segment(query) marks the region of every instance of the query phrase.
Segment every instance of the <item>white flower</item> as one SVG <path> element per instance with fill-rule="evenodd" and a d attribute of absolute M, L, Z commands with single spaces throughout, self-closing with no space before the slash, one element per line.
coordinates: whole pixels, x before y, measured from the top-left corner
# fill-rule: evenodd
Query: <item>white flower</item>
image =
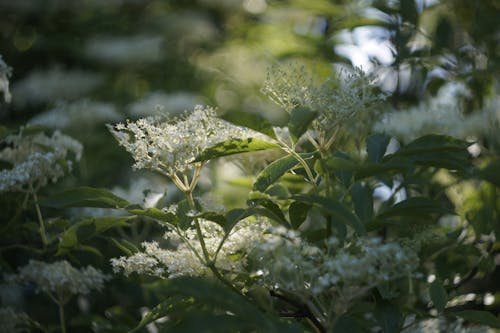
<path fill-rule="evenodd" d="M 9 82 L 8 78 L 10 77 L 11 73 L 11 69 L 3 60 L 1 54 L 0 57 L 0 92 L 3 92 L 5 102 L 10 103 L 12 97 L 10 93 L 9 86 Z"/>
<path fill-rule="evenodd" d="M 42 262 L 42 261 L 31 260 L 27 265 L 19 269 L 19 273 L 14 278 L 15 280 L 26 283 L 30 282 L 35 283 L 38 290 L 51 294 L 55 294 L 62 297 L 67 297 L 78 294 L 87 294 L 92 290 L 100 290 L 104 287 L 104 283 L 111 278 L 104 274 L 99 270 L 91 266 L 79 269 L 75 268 L 68 262 L 64 260 L 51 263 Z"/>
<path fill-rule="evenodd" d="M 17 333 L 26 332 L 27 327 L 29 322 L 29 317 L 23 312 L 17 312 L 13 309 L 9 307 L 0 307 L 0 331 L 7 333 Z"/>
<path fill-rule="evenodd" d="M 177 172 L 183 173 L 194 168 L 192 162 L 204 149 L 230 138 L 239 138 L 246 137 L 248 132 L 244 129 L 230 124 L 216 117 L 215 110 L 209 107 L 196 106 L 193 112 L 183 117 L 178 117 L 171 120 L 161 120 L 157 118 L 145 118 L 135 121 L 108 127 L 118 141 L 133 157 L 135 161 L 134 168 L 139 169 L 145 168 L 159 171 L 169 176 L 173 176 Z"/>
<path fill-rule="evenodd" d="M 117 112 L 115 107 L 113 104 L 97 102 L 86 99 L 70 103 L 60 102 L 52 109 L 42 113 L 38 114 L 29 121 L 30 124 L 36 124 L 46 126 L 52 128 L 62 129 L 70 127 L 91 127 L 97 124 L 103 124 L 112 121 L 120 121 L 123 117 Z"/>
<path fill-rule="evenodd" d="M 166 113 L 173 114 L 180 113 L 189 109 L 193 109 L 198 104 L 202 102 L 201 98 L 189 92 L 177 92 L 168 94 L 158 91 L 149 94 L 140 100 L 135 102 L 128 106 L 128 114 L 133 117 L 141 117 L 159 115 Z"/>
<path fill-rule="evenodd" d="M 14 84 L 13 87 L 14 102 L 21 106 L 27 104 L 32 105 L 36 105 L 63 99 L 74 99 L 88 93 L 101 84 L 104 80 L 103 76 L 99 74 L 82 70 L 69 70 L 65 71 L 57 67 L 46 70 L 39 70 L 31 71 L 29 75 Z"/>
<path fill-rule="evenodd" d="M 128 37 L 104 36 L 96 37 L 88 41 L 85 47 L 86 54 L 90 57 L 107 63 L 113 65 L 120 65 L 133 63 L 137 62 L 142 63 L 149 63 L 161 61 L 163 57 L 163 38 L 160 36 L 149 36 L 140 35 L 136 36 Z"/>
<path fill-rule="evenodd" d="M 7 147 L 0 151 L 0 160 L 4 160 L 12 164 L 12 168 L 0 170 L 0 192 L 9 191 L 29 191 L 31 186 L 35 190 L 51 182 L 55 182 L 67 172 L 71 170 L 72 162 L 70 158 L 69 153 L 73 154 L 75 159 L 80 160 L 83 148 L 79 142 L 57 131 L 51 136 L 47 136 L 43 133 L 38 133 L 33 135 L 25 134 L 26 129 L 22 128 L 18 134 L 8 136 L 3 140 L 7 143 Z"/>

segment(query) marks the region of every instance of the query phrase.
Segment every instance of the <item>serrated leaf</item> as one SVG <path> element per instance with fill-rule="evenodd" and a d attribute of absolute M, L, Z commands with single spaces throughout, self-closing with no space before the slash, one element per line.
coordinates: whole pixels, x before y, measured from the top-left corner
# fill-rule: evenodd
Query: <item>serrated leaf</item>
<path fill-rule="evenodd" d="M 491 313 L 486 311 L 472 310 L 464 310 L 466 311 L 454 312 L 455 315 L 473 323 L 485 325 L 498 329 L 500 329 L 500 319 L 496 316 Z"/>
<path fill-rule="evenodd" d="M 135 217 L 125 216 L 114 216 L 110 217 L 101 217 L 84 220 L 73 225 L 64 232 L 61 238 L 56 256 L 63 254 L 70 250 L 82 245 L 82 242 L 86 241 L 96 235 L 104 232 L 111 228 L 128 226 L 128 221 Z"/>
<path fill-rule="evenodd" d="M 108 190 L 89 187 L 79 187 L 77 188 L 71 188 L 55 194 L 43 199 L 39 202 L 41 206 L 56 208 L 60 209 L 70 207 L 88 207 L 111 208 L 124 208 L 131 205 L 127 200 L 117 196 Z"/>
<path fill-rule="evenodd" d="M 350 226 L 355 230 L 357 234 L 362 235 L 366 233 L 365 227 L 355 214 L 354 214 L 346 207 L 341 203 L 328 198 L 316 196 L 296 196 L 291 198 L 294 200 L 315 205 L 324 210 L 334 218 L 346 225 Z"/>
<path fill-rule="evenodd" d="M 390 141 L 390 137 L 384 134 L 377 133 L 370 136 L 366 139 L 366 143 L 368 158 L 371 161 L 377 163 L 381 161 L 386 151 L 388 145 Z"/>
<path fill-rule="evenodd" d="M 243 139 L 230 139 L 219 143 L 215 145 L 204 150 L 193 162 L 198 162 L 207 161 L 216 158 L 240 153 L 256 151 L 270 149 L 279 148 L 278 144 L 273 143 L 259 139 L 253 138 L 247 138 Z"/>
<path fill-rule="evenodd" d="M 271 163 L 263 170 L 258 175 L 253 187 L 253 190 L 263 192 L 270 186 L 274 183 L 287 172 L 298 164 L 299 162 L 294 156 L 288 155 L 277 160 Z M 301 158 L 307 158 L 313 155 L 310 154 L 301 154 Z"/>
<path fill-rule="evenodd" d="M 139 252 L 139 249 L 133 244 L 125 239 L 117 239 L 112 237 L 108 237 L 109 240 L 118 248 L 124 252 L 127 256 L 131 256 L 135 253 Z"/>
<path fill-rule="evenodd" d="M 290 223 L 286 219 L 282 211 L 278 205 L 272 201 L 268 199 L 263 198 L 261 199 L 257 199 L 249 200 L 249 203 L 255 206 L 262 206 L 260 207 L 252 207 L 248 209 L 248 211 L 258 215 L 266 216 L 287 227 L 290 227 Z"/>
<path fill-rule="evenodd" d="M 442 215 L 447 214 L 455 214 L 452 210 L 442 206 L 438 201 L 434 200 L 424 197 L 412 197 L 398 203 L 392 206 L 379 214 L 376 218 L 388 218 L 398 216 L 421 217 L 427 217 L 431 214 L 438 214 Z"/>
<path fill-rule="evenodd" d="M 310 109 L 306 107 L 298 106 L 291 110 L 288 124 L 288 128 L 293 139 L 296 141 L 306 132 L 309 126 L 316 117 L 317 113 Z"/>
<path fill-rule="evenodd" d="M 276 140 L 276 136 L 274 132 L 273 127 L 269 122 L 269 121 L 260 115 L 255 113 L 245 112 L 239 111 L 237 112 L 227 113 L 222 116 L 223 119 L 233 124 L 246 127 L 266 135 Z"/>
<path fill-rule="evenodd" d="M 445 289 L 444 288 L 441 283 L 437 280 L 434 281 L 434 282 L 430 284 L 429 289 L 429 291 L 430 297 L 435 307 L 440 313 L 444 310 L 448 300 L 448 296 Z"/>

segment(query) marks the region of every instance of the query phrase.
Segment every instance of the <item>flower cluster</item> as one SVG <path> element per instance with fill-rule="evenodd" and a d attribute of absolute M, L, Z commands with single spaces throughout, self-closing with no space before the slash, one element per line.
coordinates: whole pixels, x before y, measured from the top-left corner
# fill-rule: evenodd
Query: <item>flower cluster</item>
<path fill-rule="evenodd" d="M 2 307 L 0 310 L 0 331 L 3 332 L 13 333 L 22 332 L 26 332 L 26 328 L 30 320 L 27 314 L 21 312 L 17 312 L 13 309 L 9 307 Z"/>
<path fill-rule="evenodd" d="M 46 126 L 52 128 L 62 129 L 70 127 L 83 127 L 81 126 L 90 127 L 94 126 L 97 124 L 102 124 L 111 121 L 119 121 L 123 118 L 116 110 L 114 105 L 107 103 L 97 102 L 86 99 L 84 99 L 72 103 L 60 102 L 52 109 L 42 113 L 38 114 L 29 121 L 30 124 L 36 124 Z"/>
<path fill-rule="evenodd" d="M 375 92 L 374 79 L 366 74 L 361 70 L 356 68 L 351 71 L 344 70 L 339 73 L 338 78 L 327 80 L 321 83 L 316 82 L 313 76 L 303 67 L 290 66 L 286 69 L 275 67 L 270 70 L 262 91 L 275 102 L 289 112 L 296 107 L 301 106 L 306 107 L 318 113 L 318 117 L 314 124 L 315 129 L 320 132 L 326 133 L 357 114 L 374 112 L 386 98 L 384 94 Z"/>
<path fill-rule="evenodd" d="M 0 170 L 0 192 L 9 191 L 27 191 L 31 188 L 35 190 L 46 185 L 49 182 L 55 182 L 64 175 L 66 171 L 71 170 L 72 163 L 68 156 L 71 152 L 78 161 L 81 157 L 83 147 L 79 142 L 57 131 L 52 136 L 48 136 L 41 132 L 31 135 L 23 133 L 27 130 L 23 128 L 18 134 L 7 136 L 4 140 L 7 145 L 7 147 L 0 151 L 0 159 L 14 165 L 11 169 Z"/>
<path fill-rule="evenodd" d="M 335 238 L 328 239 L 325 243 L 326 249 L 313 245 L 302 239 L 297 232 L 279 227 L 272 229 L 256 247 L 251 256 L 254 262 L 256 271 L 263 281 L 272 288 L 302 295 L 309 295 L 314 296 L 325 293 L 333 293 L 347 301 L 360 296 L 376 285 L 410 274 L 418 264 L 418 258 L 416 253 L 393 242 L 389 243 L 382 243 L 378 238 L 363 238 L 357 239 L 343 245 Z"/>
<path fill-rule="evenodd" d="M 142 243 L 144 250 L 129 257 L 112 258 L 111 262 L 115 272 L 123 271 L 127 275 L 132 273 L 147 274 L 160 277 L 199 276 L 210 274 L 196 231 L 193 227 L 184 231 L 178 229 L 166 233 L 164 237 L 171 245 L 170 249 L 161 248 L 157 242 L 146 242 Z M 263 231 L 270 225 L 265 221 L 243 221 L 236 225 L 220 248 L 225 235 L 224 230 L 217 224 L 203 219 L 199 219 L 200 226 L 207 252 L 212 259 L 216 258 L 215 265 L 218 270 L 227 273 L 235 273 L 242 272 L 246 264 L 246 255 L 253 247 L 254 243 L 262 237 Z"/>
<path fill-rule="evenodd" d="M 140 119 L 134 122 L 121 123 L 114 126 L 108 126 L 110 130 L 118 141 L 133 157 L 135 161 L 134 168 L 139 169 L 145 168 L 155 170 L 172 177 L 177 172 L 184 173 L 192 169 L 194 158 L 205 149 L 215 144 L 230 138 L 243 138 L 248 136 L 247 130 L 230 124 L 216 117 L 215 109 L 208 107 L 196 106 L 193 112 L 183 117 L 176 117 L 172 119 L 146 118 Z"/>
<path fill-rule="evenodd" d="M 488 135 L 492 131 L 496 132 L 499 126 L 500 120 L 500 115 L 498 112 L 498 107 L 500 99 L 487 100 L 483 109 L 470 115 L 465 115 L 462 100 L 467 97 L 469 93 L 463 85 L 454 83 L 445 85 L 441 88 L 436 96 L 425 101 L 416 106 L 405 111 L 386 114 L 374 127 L 375 131 L 388 133 L 404 141 L 409 141 L 426 134 L 443 134 L 463 138 L 471 136 L 478 138 Z"/>
<path fill-rule="evenodd" d="M 443 317 L 438 317 L 417 322 L 402 331 L 402 333 L 493 333 L 494 330 L 482 325 L 465 325 L 462 319 L 451 321 Z"/>
<path fill-rule="evenodd" d="M 87 294 L 92 290 L 101 290 L 105 282 L 111 278 L 104 274 L 99 270 L 91 266 L 80 269 L 75 268 L 68 262 L 64 260 L 50 263 L 35 260 L 31 260 L 26 266 L 20 268 L 18 274 L 10 277 L 11 280 L 23 283 L 35 283 L 38 290 L 53 295 L 57 295 L 58 298 L 68 299 L 72 295 L 83 294 Z"/>
<path fill-rule="evenodd" d="M 9 89 L 9 82 L 8 78 L 10 77 L 12 69 L 3 61 L 1 54 L 0 56 L 0 92 L 3 92 L 5 102 L 9 103 L 11 100 L 11 95 Z"/>

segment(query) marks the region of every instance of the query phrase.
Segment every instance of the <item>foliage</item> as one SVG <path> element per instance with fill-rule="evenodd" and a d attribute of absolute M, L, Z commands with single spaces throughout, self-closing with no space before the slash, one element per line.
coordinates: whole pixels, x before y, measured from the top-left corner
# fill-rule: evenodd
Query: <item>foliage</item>
<path fill-rule="evenodd" d="M 486 332 L 500 328 L 499 285 L 500 180 L 498 176 L 500 115 L 498 109 L 496 1 L 423 1 L 198 1 L 181 3 L 159 1 L 88 1 L 82 9 L 77 2 L 53 0 L 46 3 L 0 2 L 0 11 L 10 14 L 0 23 L 1 39 L 7 45 L 0 56 L 0 116 L 7 126 L 0 128 L 0 268 L 0 329 L 9 332 L 346 332 Z M 365 31 L 379 32 L 380 44 L 390 48 L 390 60 L 376 54 L 360 68 L 342 56 L 348 44 L 344 36 L 360 36 Z M 195 105 L 207 102 L 218 107 Z M 76 34 L 84 43 L 73 42 Z"/>

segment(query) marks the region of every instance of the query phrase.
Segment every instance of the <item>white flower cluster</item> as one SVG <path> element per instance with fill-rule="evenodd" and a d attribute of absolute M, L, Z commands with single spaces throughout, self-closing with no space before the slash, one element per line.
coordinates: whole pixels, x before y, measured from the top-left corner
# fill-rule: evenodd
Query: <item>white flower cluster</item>
<path fill-rule="evenodd" d="M 218 118 L 214 109 L 209 107 L 204 107 L 197 105 L 193 112 L 188 115 L 165 120 L 158 118 L 144 118 L 133 122 L 121 123 L 114 126 L 108 126 L 110 130 L 118 141 L 133 157 L 135 161 L 134 168 L 139 169 L 145 168 L 159 171 L 169 176 L 173 176 L 177 172 L 184 173 L 193 168 L 192 162 L 204 149 L 230 138 L 243 138 L 248 136 L 248 130 L 230 124 Z"/>
<path fill-rule="evenodd" d="M 275 67 L 270 70 L 262 91 L 272 100 L 289 112 L 296 107 L 300 106 L 307 107 L 319 114 L 315 126 L 316 130 L 328 133 L 333 128 L 357 114 L 374 112 L 385 99 L 385 95 L 375 92 L 374 78 L 365 74 L 361 69 L 356 68 L 351 71 L 340 71 L 338 77 L 334 79 L 329 79 L 321 83 L 316 82 L 312 74 L 307 71 L 304 67 L 290 66 L 286 68 Z"/>
<path fill-rule="evenodd" d="M 180 276 L 202 276 L 210 273 L 206 263 L 198 237 L 194 228 L 190 228 L 185 231 L 179 230 L 167 232 L 163 237 L 174 246 L 170 249 L 162 249 L 157 242 L 147 242 L 143 243 L 144 252 L 140 252 L 128 257 L 115 258 L 111 260 L 112 265 L 115 272 L 123 271 L 127 275 L 133 273 L 146 274 L 166 278 L 172 278 Z M 206 248 L 212 260 L 217 255 L 215 265 L 218 270 L 227 273 L 235 273 L 242 272 L 246 264 L 246 255 L 253 247 L 255 242 L 261 238 L 264 230 L 270 226 L 266 221 L 242 221 L 236 225 L 217 253 L 220 244 L 224 237 L 224 230 L 216 223 L 200 219 L 200 224 Z"/>
<path fill-rule="evenodd" d="M 112 121 L 120 121 L 123 117 L 117 112 L 114 104 L 98 102 L 86 99 L 84 99 L 72 103 L 60 102 L 52 109 L 42 113 L 38 114 L 29 121 L 30 124 L 42 125 L 51 128 L 62 129 L 70 127 L 91 127 L 97 124 L 103 124 Z"/>
<path fill-rule="evenodd" d="M 128 114 L 134 118 L 141 117 L 159 115 L 167 111 L 172 114 L 179 113 L 189 109 L 193 109 L 198 104 L 202 102 L 201 98 L 194 94 L 187 92 L 177 92 L 168 94 L 158 91 L 151 93 L 140 100 L 135 102 L 128 106 Z"/>
<path fill-rule="evenodd" d="M 25 313 L 21 312 L 17 312 L 13 309 L 9 307 L 0 307 L 0 332 L 13 333 L 17 333 L 26 332 L 26 327 L 29 321 L 29 317 Z"/>
<path fill-rule="evenodd" d="M 0 92 L 3 92 L 5 102 L 10 103 L 12 97 L 10 93 L 9 86 L 9 82 L 8 78 L 10 77 L 11 73 L 11 69 L 3 60 L 1 54 L 0 57 Z"/>
<path fill-rule="evenodd" d="M 318 295 L 324 293 L 333 293 L 342 296 L 345 301 L 360 296 L 365 292 L 377 285 L 409 274 L 417 267 L 418 259 L 416 254 L 394 242 L 382 244 L 378 238 L 360 238 L 341 246 L 336 238 L 331 238 L 326 241 L 326 249 L 320 248 L 303 240 L 297 232 L 280 227 L 272 229 L 256 247 L 251 256 L 256 264 L 256 271 L 263 281 L 271 287 L 301 295 Z"/>
<path fill-rule="evenodd" d="M 66 298 L 72 295 L 81 294 L 87 294 L 92 290 L 100 290 L 104 287 L 104 283 L 111 278 L 104 274 L 99 270 L 91 266 L 80 269 L 75 268 L 68 262 L 64 260 L 50 263 L 35 260 L 31 260 L 27 265 L 19 269 L 19 273 L 9 278 L 15 281 L 25 283 L 35 283 L 37 287 L 40 291 Z"/>
<path fill-rule="evenodd" d="M 464 114 L 463 106 L 461 102 L 463 98 L 468 96 L 468 92 L 462 84 L 451 83 L 442 87 L 436 96 L 425 101 L 416 106 L 405 111 L 395 112 L 387 114 L 378 122 L 374 126 L 375 131 L 388 133 L 404 141 L 409 141 L 423 135 L 434 133 L 443 134 L 462 138 L 466 138 L 470 136 L 478 137 L 482 137 L 490 131 L 498 129 L 500 121 L 500 112 L 498 107 L 500 102 L 500 98 L 495 98 L 486 102 L 484 109 L 469 115 Z"/>
<path fill-rule="evenodd" d="M 163 57 L 163 52 L 162 48 L 163 40 L 162 36 L 140 36 L 124 37 L 100 36 L 88 41 L 85 47 L 88 56 L 106 63 L 118 65 L 137 63 L 148 63 L 160 61 Z"/>
<path fill-rule="evenodd" d="M 0 192 L 9 191 L 29 191 L 31 186 L 34 190 L 46 185 L 49 182 L 54 182 L 63 176 L 66 172 L 71 170 L 72 162 L 69 158 L 70 151 L 78 161 L 81 157 L 83 147 L 79 142 L 57 131 L 51 136 L 47 136 L 43 133 L 39 133 L 32 135 L 24 135 L 25 129 L 21 129 L 18 135 L 8 135 L 4 140 L 7 145 L 7 147 L 0 151 L 0 160 L 8 162 L 14 166 L 10 169 L 6 169 L 0 170 Z"/>
<path fill-rule="evenodd" d="M 53 102 L 62 99 L 75 99 L 91 91 L 101 84 L 104 80 L 103 75 L 83 70 L 64 70 L 58 67 L 55 67 L 47 70 L 41 70 L 31 71 L 27 77 L 15 83 L 13 87 L 14 102 L 22 106 L 26 104 L 35 105 L 49 102 Z"/>

